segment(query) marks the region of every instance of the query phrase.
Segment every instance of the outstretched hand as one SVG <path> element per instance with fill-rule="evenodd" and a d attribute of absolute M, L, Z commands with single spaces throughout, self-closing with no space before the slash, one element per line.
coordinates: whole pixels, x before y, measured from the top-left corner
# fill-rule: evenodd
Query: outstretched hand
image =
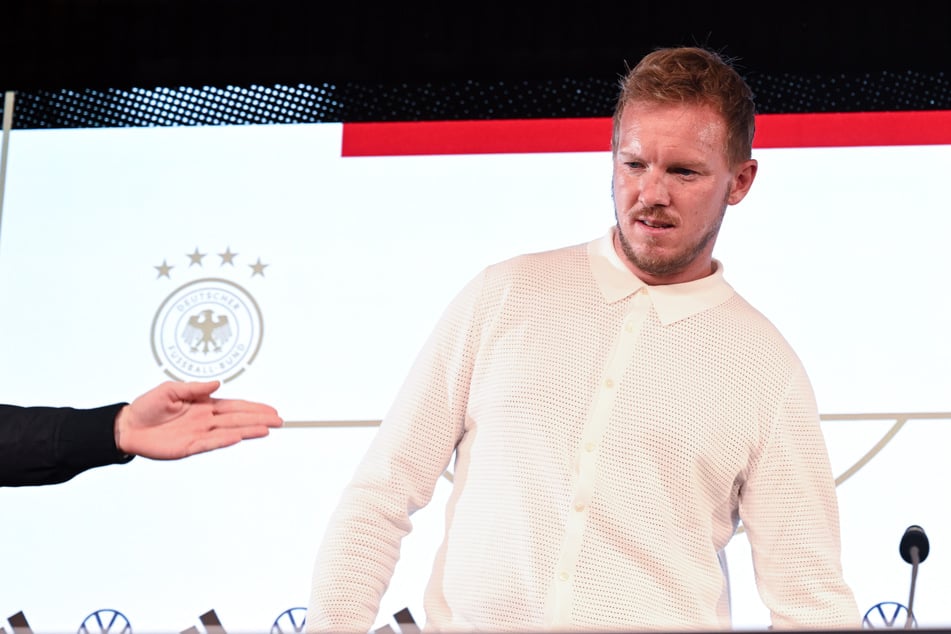
<path fill-rule="evenodd" d="M 166 381 L 140 396 L 120 410 L 116 418 L 115 431 L 117 448 L 124 453 L 159 460 L 174 460 L 236 444 L 242 440 L 267 436 L 270 429 L 279 427 L 284 423 L 273 407 L 260 403 L 242 400 L 211 398 L 211 394 L 220 386 L 220 381 L 200 382 L 186 382 Z"/>

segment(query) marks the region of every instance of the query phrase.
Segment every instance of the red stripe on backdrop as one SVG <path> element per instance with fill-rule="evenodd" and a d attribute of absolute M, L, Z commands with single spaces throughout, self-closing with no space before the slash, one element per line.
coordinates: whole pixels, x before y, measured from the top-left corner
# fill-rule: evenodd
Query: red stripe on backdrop
<path fill-rule="evenodd" d="M 485 120 L 463 121 L 351 123 L 343 124 L 342 156 L 452 155 L 457 154 L 581 152 L 597 152 L 610 150 L 611 118 L 571 118 L 565 119 Z M 951 110 L 917 111 L 758 115 L 755 148 L 834 147 L 951 144 Z"/>
<path fill-rule="evenodd" d="M 892 112 L 793 114 L 760 115 L 757 119 L 757 130 L 754 146 L 758 148 L 885 146 L 902 145 L 926 145 L 951 144 L 951 111 L 898 111 Z"/>
<path fill-rule="evenodd" d="M 574 119 L 544 119 L 363 123 L 343 123 L 342 156 L 418 155 L 551 152 L 586 152 L 610 150 L 611 120 L 607 118 L 578 118 Z"/>

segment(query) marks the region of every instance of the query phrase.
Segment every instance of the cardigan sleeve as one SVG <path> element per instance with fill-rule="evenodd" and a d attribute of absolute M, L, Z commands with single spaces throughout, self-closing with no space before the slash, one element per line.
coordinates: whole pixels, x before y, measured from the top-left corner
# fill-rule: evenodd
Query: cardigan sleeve
<path fill-rule="evenodd" d="M 119 451 L 115 444 L 114 430 L 115 418 L 125 402 L 89 409 L 79 409 L 68 407 L 22 407 L 10 405 L 0 405 L 0 486 L 28 486 L 52 484 L 64 482 L 91 468 L 112 464 L 122 464 L 130 461 L 132 457 Z"/>
<path fill-rule="evenodd" d="M 307 619 L 307 633 L 326 632 L 366 632 L 371 629 L 399 558 L 401 540 L 412 529 L 411 515 L 430 502 L 437 482 L 447 467 L 463 433 L 469 381 L 479 325 L 473 316 L 483 281 L 480 275 L 462 290 L 446 310 L 416 360 L 329 521 L 316 556 Z"/>
<path fill-rule="evenodd" d="M 771 613 L 772 629 L 861 629 L 861 618 L 853 593 L 845 581 L 841 562 L 839 517 L 835 484 L 811 386 L 800 365 L 792 374 L 792 379 L 780 404 L 760 456 L 744 489 L 740 512 L 752 548 L 756 581 L 761 597 Z"/>

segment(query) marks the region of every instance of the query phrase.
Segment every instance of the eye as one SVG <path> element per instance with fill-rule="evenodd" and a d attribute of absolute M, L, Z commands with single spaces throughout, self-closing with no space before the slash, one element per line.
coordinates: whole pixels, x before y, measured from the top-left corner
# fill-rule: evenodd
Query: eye
<path fill-rule="evenodd" d="M 683 167 L 673 168 L 670 171 L 670 172 L 679 176 L 689 177 L 699 174 L 694 170 Z"/>
<path fill-rule="evenodd" d="M 638 161 L 629 161 L 624 164 L 628 167 L 628 168 L 636 170 L 637 169 L 642 169 L 644 168 L 644 164 L 642 162 Z"/>

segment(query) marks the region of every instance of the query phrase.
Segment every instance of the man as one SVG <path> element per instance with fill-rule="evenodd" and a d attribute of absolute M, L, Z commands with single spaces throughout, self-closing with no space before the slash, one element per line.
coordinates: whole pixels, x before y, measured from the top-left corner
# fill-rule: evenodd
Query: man
<path fill-rule="evenodd" d="M 812 387 L 799 359 L 775 327 L 728 285 L 713 250 L 726 208 L 744 200 L 757 174 L 757 161 L 751 158 L 755 110 L 750 89 L 725 59 L 699 47 L 652 51 L 622 81 L 612 140 L 615 224 L 602 239 L 543 253 L 524 255 L 486 268 L 453 300 L 431 335 L 330 521 L 316 559 L 306 630 L 366 632 L 373 624 L 414 511 L 429 503 L 435 484 L 455 453 L 453 486 L 446 512 L 446 529 L 425 594 L 426 627 L 434 631 L 724 629 L 731 627 L 727 583 L 719 557 L 742 520 L 751 545 L 759 590 L 775 628 L 860 628 L 860 616 L 841 569 L 837 499 Z"/>
<path fill-rule="evenodd" d="M 177 382 L 167 381 L 140 396 L 129 404 L 122 403 L 91 409 L 79 409 L 67 407 L 22 407 L 0 404 L 0 486 L 44 485 L 64 482 L 89 468 L 129 462 L 137 455 L 158 460 L 173 460 L 236 444 L 242 440 L 267 436 L 271 428 L 279 427 L 284 423 L 273 408 L 264 404 L 241 400 L 211 398 L 211 394 L 219 388 L 220 382 Z"/>

